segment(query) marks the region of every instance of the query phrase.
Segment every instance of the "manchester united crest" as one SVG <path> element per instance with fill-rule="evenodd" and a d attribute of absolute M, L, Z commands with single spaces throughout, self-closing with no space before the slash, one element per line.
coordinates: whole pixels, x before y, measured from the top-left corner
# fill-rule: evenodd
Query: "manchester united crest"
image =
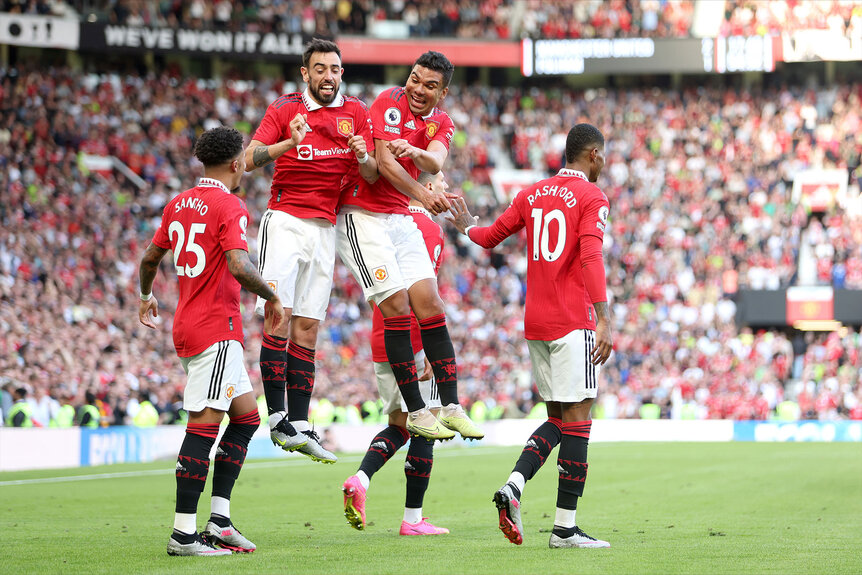
<path fill-rule="evenodd" d="M 439 128 L 439 124 L 435 122 L 428 122 L 426 126 L 426 135 L 428 139 L 432 139 L 437 132 Z"/>
<path fill-rule="evenodd" d="M 337 118 L 336 122 L 337 128 L 338 133 L 346 137 L 348 137 L 353 133 L 354 129 L 353 118 Z"/>

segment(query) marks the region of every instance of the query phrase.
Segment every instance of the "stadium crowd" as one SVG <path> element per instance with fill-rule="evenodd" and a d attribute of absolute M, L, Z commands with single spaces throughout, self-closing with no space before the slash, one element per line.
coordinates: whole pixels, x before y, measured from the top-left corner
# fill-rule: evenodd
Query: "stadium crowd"
<path fill-rule="evenodd" d="M 564 0 L 448 0 L 441 2 L 427 0 L 243 0 L 236 2 L 225 0 L 206 1 L 202 0 L 153 2 L 142 0 L 1 0 L 0 11 L 48 15 L 78 15 L 82 18 L 102 18 L 110 23 L 137 26 L 179 27 L 197 29 L 236 30 L 331 36 L 340 34 L 373 35 L 375 24 L 386 20 L 404 23 L 411 37 L 455 37 L 495 40 L 540 38 L 690 37 L 697 3 L 686 0 L 587 0 L 576 2 Z M 827 30 L 850 37 L 862 36 L 862 8 L 855 2 L 844 0 L 801 2 L 793 0 L 726 0 L 723 20 L 718 29 L 720 35 L 766 35 L 804 29 Z"/>
<path fill-rule="evenodd" d="M 814 225 L 818 232 L 802 238 L 807 212 L 788 201 L 793 173 L 808 166 L 849 168 L 858 183 L 862 140 L 859 114 L 862 85 L 816 90 L 788 86 L 751 95 L 745 91 L 700 89 L 680 93 L 658 89 L 577 92 L 454 87 L 444 104 L 458 127 L 446 173 L 453 188 L 462 190 L 485 222 L 507 204 L 489 185 L 489 170 L 501 161 L 546 172 L 557 171 L 567 126 L 588 116 L 608 137 L 607 166 L 600 183 L 612 202 L 612 232 L 606 236 L 605 256 L 616 331 L 615 352 L 603 375 L 596 416 L 615 417 L 769 418 L 862 418 L 862 334 L 851 329 L 828 334 L 796 335 L 736 328 L 733 295 L 739 285 L 765 289 L 793 282 L 800 241 L 815 241 L 824 283 L 862 289 L 862 227 L 858 214 L 841 212 Z M 223 122 L 252 133 L 267 106 L 283 89 L 274 80 L 209 82 L 171 76 L 87 75 L 64 69 L 0 71 L 0 320 L 0 367 L 7 409 L 10 390 L 24 385 L 37 408 L 33 416 L 44 426 L 62 402 L 76 406 L 94 400 L 107 424 L 129 423 L 151 402 L 163 423 L 176 420 L 184 376 L 173 350 L 170 328 L 177 297 L 171 261 L 164 263 L 153 290 L 160 303 L 161 331 L 152 333 L 137 322 L 137 265 L 170 196 L 191 185 L 201 170 L 189 153 L 197 133 Z M 478 402 L 507 417 L 524 417 L 537 407 L 522 323 L 525 268 L 524 239 L 512 240 L 493 253 L 472 246 L 443 223 L 450 234 L 439 281 L 462 371 L 460 390 L 468 407 Z M 370 312 L 348 271 L 338 263 L 329 312 L 321 330 L 315 399 L 356 407 L 376 396 L 369 350 Z M 269 196 L 269 174 L 259 171 L 246 176 L 243 191 L 254 221 L 248 233 L 252 239 Z M 247 364 L 258 392 L 260 334 L 251 296 L 244 295 Z M 90 156 L 116 156 L 146 183 L 91 162 Z M 370 101 L 377 88 L 351 84 L 349 91 Z M 491 150 L 508 150 L 510 157 L 495 156 Z"/>

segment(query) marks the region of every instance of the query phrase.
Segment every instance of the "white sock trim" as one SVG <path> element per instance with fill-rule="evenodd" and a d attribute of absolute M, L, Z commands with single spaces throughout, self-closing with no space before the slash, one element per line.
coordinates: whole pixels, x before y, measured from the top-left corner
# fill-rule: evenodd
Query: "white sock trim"
<path fill-rule="evenodd" d="M 370 479 L 365 472 L 360 470 L 355 475 L 359 480 L 363 488 L 367 490 L 370 485 Z"/>
<path fill-rule="evenodd" d="M 268 420 L 269 426 L 271 430 L 286 416 L 286 412 L 280 411 L 279 412 L 275 412 L 269 415 Z"/>
<path fill-rule="evenodd" d="M 563 509 L 558 507 L 556 510 L 554 525 L 563 528 L 572 528 L 576 526 L 576 510 Z"/>
<path fill-rule="evenodd" d="M 197 532 L 196 523 L 196 513 L 175 513 L 174 528 L 176 530 L 186 534 L 193 534 Z"/>
<path fill-rule="evenodd" d="M 306 420 L 296 420 L 290 422 L 291 424 L 298 432 L 307 431 L 311 429 L 310 423 Z"/>
<path fill-rule="evenodd" d="M 404 513 L 404 521 L 410 524 L 417 524 L 422 521 L 422 508 L 405 508 Z"/>
<path fill-rule="evenodd" d="M 211 513 L 223 516 L 223 517 L 230 518 L 230 500 L 219 496 L 212 496 L 211 501 Z"/>
<path fill-rule="evenodd" d="M 525 477 L 519 472 L 513 471 L 510 475 L 507 481 L 512 483 L 518 488 L 522 495 L 525 487 L 526 481 Z"/>

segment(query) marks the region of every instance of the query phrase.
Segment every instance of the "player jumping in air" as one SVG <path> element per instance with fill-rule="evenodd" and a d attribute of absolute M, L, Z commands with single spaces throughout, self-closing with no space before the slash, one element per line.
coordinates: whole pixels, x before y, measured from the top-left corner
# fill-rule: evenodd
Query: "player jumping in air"
<path fill-rule="evenodd" d="M 373 438 L 356 474 L 348 478 L 343 485 L 345 517 L 354 528 L 361 530 L 366 526 L 366 493 L 373 475 L 409 440 L 409 446 L 404 466 L 406 481 L 406 498 L 403 520 L 399 531 L 400 535 L 433 535 L 449 533 L 448 529 L 434 526 L 422 516 L 422 507 L 432 468 L 434 440 L 419 436 L 410 437 L 406 427 L 407 419 L 407 407 L 399 391 L 395 376 L 387 358 L 384 338 L 383 317 L 377 306 L 373 306 L 372 354 L 377 384 L 384 411 L 389 417 L 389 425 Z M 416 317 L 411 316 L 411 336 L 416 368 L 422 374 L 419 378 L 420 394 L 435 416 L 441 406 L 440 398 L 430 365 L 425 357 Z M 441 264 L 444 238 L 441 228 L 424 208 L 411 201 L 410 215 L 422 234 L 436 275 Z M 443 192 L 448 186 L 441 171 L 435 175 L 422 172 L 417 180 L 431 191 Z"/>
<path fill-rule="evenodd" d="M 316 461 L 334 464 L 336 456 L 321 446 L 319 438 L 307 420 L 315 376 L 315 351 L 320 321 L 324 319 L 329 300 L 334 270 L 336 210 L 344 178 L 357 173 L 372 181 L 378 179 L 368 109 L 359 99 L 339 94 L 343 71 L 339 47 L 330 41 L 314 39 L 305 48 L 301 73 L 308 88 L 303 92 L 283 94 L 270 105 L 246 152 L 247 170 L 252 170 L 276 161 L 270 200 L 259 229 L 260 273 L 282 299 L 289 322 L 277 328 L 265 322 L 260 364 L 273 442 L 288 451 L 297 450 Z M 264 302 L 259 298 L 256 312 L 262 313 Z M 285 390 L 287 397 L 287 409 L 285 413 Z"/>
<path fill-rule="evenodd" d="M 467 439 L 480 439 L 485 435 L 468 417 L 459 403 L 457 389 L 457 367 L 454 348 L 447 328 L 444 305 L 438 294 L 436 277 L 420 231 L 409 214 L 408 201 L 412 197 L 435 215 L 450 208 L 446 193 L 430 191 L 415 180 L 420 172 L 438 173 L 442 169 L 454 131 L 452 119 L 436 106 L 446 96 L 454 67 L 444 55 L 437 52 L 427 52 L 416 60 L 405 86 L 383 90 L 371 107 L 375 153 L 381 177 L 373 182 L 362 180 L 346 198 L 338 216 L 337 243 L 339 256 L 362 287 L 366 299 L 376 304 L 382 313 L 386 354 L 399 389 L 409 411 L 406 427 L 410 432 L 431 439 L 452 439 L 456 430 Z M 433 370 L 442 403 L 439 420 L 431 413 L 421 395 L 410 336 L 411 308 L 418 320 L 425 351 Z"/>

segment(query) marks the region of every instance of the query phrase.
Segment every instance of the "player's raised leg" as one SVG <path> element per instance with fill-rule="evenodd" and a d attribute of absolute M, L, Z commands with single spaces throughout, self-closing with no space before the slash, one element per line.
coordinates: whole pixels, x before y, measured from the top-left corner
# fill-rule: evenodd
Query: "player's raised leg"
<path fill-rule="evenodd" d="M 318 462 L 333 464 L 338 460 L 334 454 L 322 447 L 319 436 L 309 423 L 308 419 L 309 407 L 315 380 L 315 348 L 320 321 L 315 319 L 295 315 L 291 322 L 291 336 L 287 351 L 287 383 L 286 387 L 287 397 L 288 419 L 291 426 L 308 440 L 297 451 Z"/>
<path fill-rule="evenodd" d="M 405 428 L 391 423 L 373 438 L 356 474 L 348 478 L 343 484 L 344 506 L 344 514 L 351 526 L 360 530 L 364 529 L 366 524 L 365 504 L 367 491 L 372 477 L 409 439 L 409 434 Z"/>
<path fill-rule="evenodd" d="M 438 294 L 436 279 L 428 278 L 413 283 L 408 291 L 411 306 L 419 322 L 423 346 L 432 367 L 439 391 L 442 407 L 440 413 L 440 422 L 451 430 L 456 431 L 465 439 L 480 439 L 484 437 L 484 432 L 474 424 L 459 403 L 457 387 L 457 367 L 454 348 L 448 331 L 443 303 Z"/>
<path fill-rule="evenodd" d="M 288 421 L 285 403 L 285 392 L 288 366 L 287 345 L 291 322 L 285 321 L 274 327 L 271 318 L 264 318 L 263 337 L 260 354 L 260 368 L 269 418 L 268 422 L 273 443 L 286 451 L 294 451 L 307 443 L 308 439 L 297 431 Z M 292 240 L 296 234 L 291 217 L 283 212 L 268 210 L 263 216 L 259 230 L 258 241 L 260 248 L 258 268 L 261 275 L 267 283 L 279 296 L 284 306 L 285 318 L 290 318 L 293 312 L 299 254 L 295 249 L 288 250 L 278 249 L 284 245 L 296 246 Z M 258 297 L 255 312 L 262 317 L 264 310 L 264 300 Z"/>

